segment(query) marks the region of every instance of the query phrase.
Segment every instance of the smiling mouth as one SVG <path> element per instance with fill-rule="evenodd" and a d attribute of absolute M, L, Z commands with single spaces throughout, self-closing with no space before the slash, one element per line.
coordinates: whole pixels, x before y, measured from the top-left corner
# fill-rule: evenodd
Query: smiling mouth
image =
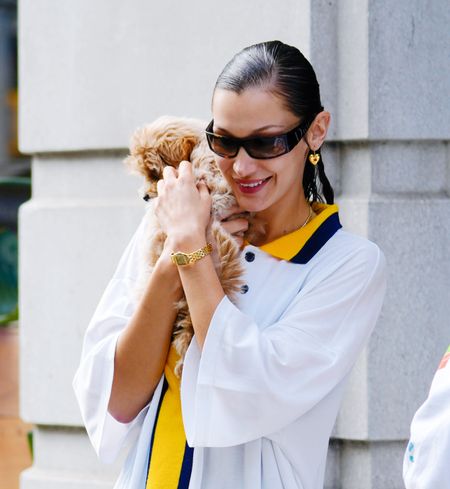
<path fill-rule="evenodd" d="M 244 193 L 253 193 L 259 191 L 271 178 L 272 177 L 267 177 L 267 178 L 259 180 L 244 181 L 240 180 L 236 180 L 236 184 L 238 185 L 239 190 L 240 190 Z"/>

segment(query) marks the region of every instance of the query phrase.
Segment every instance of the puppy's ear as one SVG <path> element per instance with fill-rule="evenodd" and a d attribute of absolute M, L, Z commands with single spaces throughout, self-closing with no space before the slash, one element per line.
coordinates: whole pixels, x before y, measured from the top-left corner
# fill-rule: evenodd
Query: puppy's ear
<path fill-rule="evenodd" d="M 180 133 L 169 133 L 167 136 L 159 138 L 157 150 L 161 158 L 165 164 L 177 168 L 180 162 L 185 160 L 190 161 L 191 152 L 197 144 L 199 140 L 199 135 L 193 132 L 184 131 L 184 133 L 180 131 Z"/>
<path fill-rule="evenodd" d="M 159 153 L 155 148 L 151 133 L 147 127 L 139 129 L 133 134 L 130 145 L 130 153 L 124 161 L 125 166 L 133 173 L 137 173 L 143 175 L 146 181 L 145 192 L 149 197 L 153 197 L 157 195 L 156 186 L 157 181 L 162 178 L 162 172 L 165 165 Z"/>
<path fill-rule="evenodd" d="M 147 193 L 151 197 L 156 196 L 156 182 L 162 178 L 164 166 L 171 166 L 177 168 L 181 161 L 190 159 L 191 152 L 200 140 L 202 134 L 201 125 L 197 121 L 167 116 L 163 116 L 152 123 L 135 131 L 132 137 L 130 145 L 130 153 L 124 162 L 130 171 L 144 176 L 148 186 Z"/>

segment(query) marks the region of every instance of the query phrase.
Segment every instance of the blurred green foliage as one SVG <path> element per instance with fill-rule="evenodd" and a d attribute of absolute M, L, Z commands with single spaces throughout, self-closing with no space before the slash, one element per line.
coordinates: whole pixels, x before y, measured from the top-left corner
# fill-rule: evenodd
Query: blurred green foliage
<path fill-rule="evenodd" d="M 21 204 L 30 198 L 31 194 L 31 178 L 15 176 L 17 177 L 0 177 L 0 327 L 18 319 L 18 221 L 18 210 Z"/>
<path fill-rule="evenodd" d="M 17 234 L 6 228 L 0 228 L 0 326 L 18 319 L 18 289 L 17 264 L 18 260 L 17 253 Z"/>

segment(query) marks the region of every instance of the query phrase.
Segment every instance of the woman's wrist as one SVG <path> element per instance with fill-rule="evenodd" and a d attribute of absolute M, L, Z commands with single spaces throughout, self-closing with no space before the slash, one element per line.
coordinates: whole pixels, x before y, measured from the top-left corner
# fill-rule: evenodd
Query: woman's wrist
<path fill-rule="evenodd" d="M 197 231 L 193 230 L 195 231 L 185 232 L 181 231 L 171 235 L 167 240 L 165 247 L 172 252 L 180 251 L 186 253 L 190 253 L 195 251 L 198 249 L 203 247 L 207 244 L 205 231 Z"/>
<path fill-rule="evenodd" d="M 154 269 L 153 273 L 161 280 L 173 288 L 173 292 L 177 295 L 181 296 L 182 292 L 182 286 L 180 277 L 177 268 L 173 263 L 170 257 L 170 253 L 164 252 L 160 257 L 157 262 Z"/>

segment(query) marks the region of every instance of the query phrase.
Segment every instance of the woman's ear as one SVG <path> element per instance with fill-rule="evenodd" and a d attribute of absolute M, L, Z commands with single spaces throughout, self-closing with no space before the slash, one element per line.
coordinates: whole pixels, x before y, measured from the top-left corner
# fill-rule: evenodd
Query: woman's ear
<path fill-rule="evenodd" d="M 323 111 L 316 115 L 314 120 L 311 124 L 306 135 L 306 140 L 308 145 L 311 150 L 316 151 L 321 147 L 326 137 L 330 122 L 331 117 L 329 112 Z"/>

